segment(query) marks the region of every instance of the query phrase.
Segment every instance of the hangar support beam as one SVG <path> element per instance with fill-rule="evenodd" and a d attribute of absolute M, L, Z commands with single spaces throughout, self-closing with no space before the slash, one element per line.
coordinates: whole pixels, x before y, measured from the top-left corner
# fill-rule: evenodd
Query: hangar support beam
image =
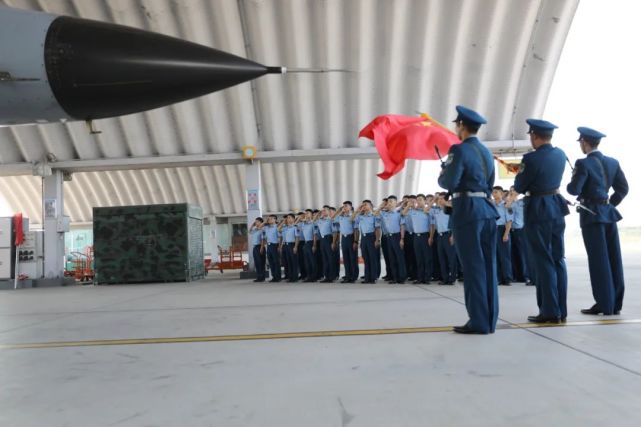
<path fill-rule="evenodd" d="M 158 156 L 123 158 L 106 158 L 91 160 L 69 160 L 47 163 L 54 170 L 60 170 L 68 172 L 88 172 L 118 170 L 147 169 L 161 168 L 240 164 L 245 163 L 240 152 L 234 153 L 177 155 L 173 156 Z M 379 157 L 375 147 L 360 147 L 358 148 L 339 148 L 278 151 L 259 151 L 255 159 L 265 163 L 300 162 L 311 161 L 344 160 L 361 159 L 375 159 Z M 509 156 L 518 156 L 530 150 L 530 141 L 522 140 L 499 140 L 497 141 L 484 141 L 490 150 L 497 154 Z M 0 164 L 0 176 L 31 175 L 36 165 L 28 162 L 8 164 Z"/>

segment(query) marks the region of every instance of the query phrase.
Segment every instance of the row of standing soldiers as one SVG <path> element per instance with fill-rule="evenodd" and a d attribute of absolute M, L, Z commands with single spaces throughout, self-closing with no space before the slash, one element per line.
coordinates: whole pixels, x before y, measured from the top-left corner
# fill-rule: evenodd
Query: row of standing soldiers
<path fill-rule="evenodd" d="M 381 274 L 381 252 L 384 260 L 386 275 L 382 278 L 390 283 L 401 283 L 429 284 L 433 279 L 444 285 L 452 285 L 462 274 L 450 228 L 447 210 L 446 192 L 433 195 L 404 196 L 400 204 L 395 196 L 386 197 L 378 207 L 374 208 L 370 200 L 365 200 L 355 209 L 350 201 L 346 201 L 339 210 L 326 205 L 320 210 L 312 210 L 286 215 L 278 224 L 276 215 L 270 215 L 265 223 L 262 218 L 257 218 L 249 230 L 258 282 L 265 281 L 265 262 L 268 261 L 273 283 L 281 280 L 281 263 L 284 267 L 286 280 L 293 282 L 299 281 L 331 283 L 339 278 L 341 251 L 344 268 L 342 283 L 356 283 L 360 274 L 358 251 L 360 246 L 365 271 L 361 283 L 376 283 Z"/>
<path fill-rule="evenodd" d="M 273 282 L 281 281 L 281 264 L 285 270 L 285 281 L 332 282 L 339 277 L 341 251 L 345 270 L 341 283 L 355 283 L 359 276 L 358 245 L 360 236 L 367 237 L 369 225 L 365 221 L 361 232 L 359 216 L 369 211 L 369 201 L 365 200 L 355 211 L 350 201 L 344 202 L 340 211 L 327 205 L 320 210 L 309 210 L 284 216 L 279 223 L 274 215 L 266 223 L 259 216 L 250 228 L 253 256 L 257 273 L 256 282 L 265 282 L 265 267 L 268 257 Z M 375 283 L 380 275 L 380 253 L 382 253 L 387 272 L 383 279 L 390 283 L 404 283 L 406 279 L 415 284 L 429 284 L 433 280 L 442 285 L 453 285 L 456 279 L 461 280 L 463 274 L 450 226 L 447 192 L 432 194 L 407 195 L 397 206 L 395 195 L 385 198 L 373 215 L 381 221 L 374 221 L 374 235 L 380 227 L 380 239 L 375 237 L 371 246 L 366 238 L 362 251 L 366 272 L 361 283 Z M 527 256 L 523 230 L 523 216 L 524 202 L 512 188 L 507 192 L 497 185 L 492 192 L 499 214 L 497 221 L 497 252 L 499 285 L 509 285 L 515 280 L 532 286 L 527 267 Z M 323 226 L 331 219 L 331 230 Z M 376 244 L 380 240 L 380 249 Z"/>

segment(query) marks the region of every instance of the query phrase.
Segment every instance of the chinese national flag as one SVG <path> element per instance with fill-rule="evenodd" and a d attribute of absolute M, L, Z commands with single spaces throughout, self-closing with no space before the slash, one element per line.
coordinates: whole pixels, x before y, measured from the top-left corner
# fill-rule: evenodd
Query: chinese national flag
<path fill-rule="evenodd" d="M 364 128 L 358 135 L 374 139 L 377 150 L 384 164 L 384 171 L 378 174 L 379 177 L 386 180 L 399 172 L 404 168 L 406 159 L 425 160 L 435 160 L 439 158 L 435 148 L 436 146 L 441 154 L 446 154 L 451 146 L 460 142 L 457 136 L 451 131 L 441 125 L 426 114 L 419 117 L 391 115 L 378 117 Z M 392 117 L 386 120 L 382 118 Z"/>

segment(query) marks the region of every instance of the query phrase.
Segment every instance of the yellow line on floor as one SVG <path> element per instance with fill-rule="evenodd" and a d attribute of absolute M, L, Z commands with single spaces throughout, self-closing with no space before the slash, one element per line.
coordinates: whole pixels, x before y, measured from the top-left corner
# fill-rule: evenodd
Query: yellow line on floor
<path fill-rule="evenodd" d="M 30 349 L 103 346 L 157 344 L 165 344 L 207 342 L 265 340 L 301 338 L 359 336 L 403 334 L 446 332 L 452 331 L 453 327 L 448 326 L 440 327 L 424 327 L 356 330 L 322 331 L 278 333 L 210 336 L 190 337 L 159 338 L 123 339 L 99 340 L 66 341 L 13 344 L 0 344 L 0 350 L 17 349 Z M 581 321 L 556 324 L 536 324 L 532 323 L 516 324 L 499 324 L 496 329 L 527 329 L 551 327 L 561 327 L 599 325 L 640 324 L 641 319 L 626 320 L 622 319 L 608 319 L 604 320 Z"/>

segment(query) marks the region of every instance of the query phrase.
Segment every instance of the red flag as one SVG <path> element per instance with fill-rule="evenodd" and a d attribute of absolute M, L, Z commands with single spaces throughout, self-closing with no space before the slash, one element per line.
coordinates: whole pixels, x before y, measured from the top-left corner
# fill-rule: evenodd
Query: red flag
<path fill-rule="evenodd" d="M 461 143 L 456 135 L 426 114 L 422 114 L 421 117 L 394 116 L 406 118 L 403 120 L 397 120 L 396 123 L 402 123 L 406 125 L 399 125 L 395 132 L 386 132 L 384 137 L 377 133 L 377 128 L 372 126 L 379 118 L 385 116 L 380 116 L 362 130 L 359 136 L 367 136 L 366 131 L 373 134 L 378 152 L 384 164 L 384 171 L 377 175 L 385 180 L 398 173 L 404 168 L 406 159 L 425 160 L 435 160 L 439 158 L 435 148 L 438 147 L 439 152 L 444 156 L 452 145 Z M 383 132 L 387 123 L 383 122 Z"/>
<path fill-rule="evenodd" d="M 414 116 L 408 116 L 389 114 L 378 116 L 362 129 L 359 133 L 359 137 L 364 137 L 373 140 L 380 157 L 384 164 L 392 163 L 386 142 L 389 135 L 408 125 L 423 121 L 423 118 Z"/>
<path fill-rule="evenodd" d="M 15 245 L 18 246 L 22 245 L 24 238 L 23 221 L 23 217 L 22 213 L 16 213 L 13 218 L 15 238 Z"/>

